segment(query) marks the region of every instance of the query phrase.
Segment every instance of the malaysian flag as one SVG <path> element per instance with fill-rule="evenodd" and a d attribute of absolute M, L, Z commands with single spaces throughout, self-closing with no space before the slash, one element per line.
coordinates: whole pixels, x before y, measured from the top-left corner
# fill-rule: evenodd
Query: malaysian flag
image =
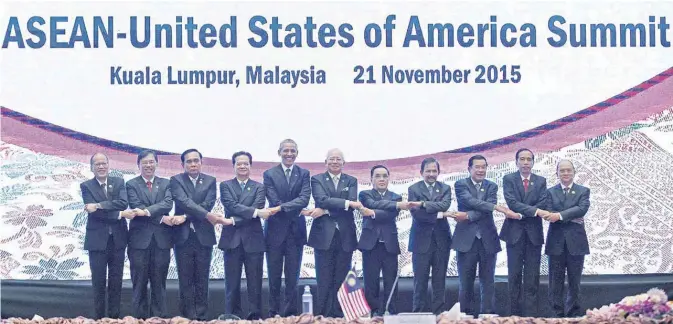
<path fill-rule="evenodd" d="M 365 315 L 369 314 L 371 310 L 364 296 L 363 288 L 356 276 L 354 268 L 352 268 L 348 273 L 338 292 L 337 298 L 347 321 L 353 320 Z"/>

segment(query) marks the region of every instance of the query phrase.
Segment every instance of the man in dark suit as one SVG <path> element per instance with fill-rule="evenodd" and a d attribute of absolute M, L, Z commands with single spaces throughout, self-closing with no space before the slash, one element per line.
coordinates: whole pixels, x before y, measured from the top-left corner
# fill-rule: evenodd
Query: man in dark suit
<path fill-rule="evenodd" d="M 94 293 L 94 298 L 95 319 L 108 318 L 119 318 L 124 259 L 124 255 L 128 238 L 127 219 L 131 219 L 136 216 L 133 211 L 127 210 L 128 200 L 123 178 L 109 177 L 109 161 L 106 155 L 97 152 L 90 158 L 90 167 L 95 177 L 80 184 L 81 193 L 85 209 L 88 213 L 84 245 L 84 250 L 88 250 L 92 284 Z M 107 317 L 106 314 L 106 289 L 107 291 Z"/>
<path fill-rule="evenodd" d="M 260 219 L 270 217 L 270 210 L 264 209 L 265 201 L 265 190 L 263 184 L 250 179 L 250 168 L 252 164 L 252 155 L 247 152 L 235 152 L 232 157 L 232 163 L 235 169 L 236 177 L 230 180 L 224 181 L 220 184 L 220 199 L 225 211 L 226 218 L 232 220 L 234 226 L 227 226 L 223 227 L 218 247 L 224 251 L 225 290 L 225 312 L 243 318 L 241 305 L 240 290 L 242 268 L 245 264 L 247 291 L 249 305 L 248 320 L 261 319 L 261 308 L 263 265 L 263 257 L 265 249 L 264 236 Z"/>
<path fill-rule="evenodd" d="M 549 189 L 549 213 L 543 218 L 550 222 L 545 249 L 549 259 L 549 299 L 555 315 L 559 317 L 576 317 L 584 315 L 580 305 L 580 284 L 584 263 L 584 259 L 590 252 L 587 236 L 584 225 L 584 218 L 590 207 L 590 189 L 581 185 L 574 183 L 575 168 L 572 162 L 568 160 L 561 160 L 557 166 L 557 175 L 560 180 L 559 184 Z M 568 291 L 565 306 L 564 305 L 563 293 L 566 270 L 568 275 Z"/>
<path fill-rule="evenodd" d="M 503 189 L 504 197 L 509 208 L 519 216 L 518 218 L 506 218 L 500 233 L 500 239 L 507 243 L 508 285 L 511 315 L 531 317 L 537 317 L 538 301 L 537 293 L 540 280 L 540 269 L 541 249 L 544 242 L 541 216 L 546 215 L 547 194 L 546 179 L 533 173 L 534 155 L 531 150 L 523 148 L 516 152 L 515 159 L 519 171 L 508 174 L 503 177 Z"/>
<path fill-rule="evenodd" d="M 216 243 L 214 224 L 220 224 L 227 226 L 232 224 L 231 219 L 225 219 L 223 215 L 211 212 L 216 200 L 216 181 L 215 177 L 201 173 L 202 155 L 197 149 L 189 149 L 181 154 L 181 161 L 185 172 L 171 177 L 170 182 L 170 188 L 175 204 L 175 215 L 181 215 L 173 218 L 174 228 L 175 257 L 178 272 L 180 299 L 180 307 L 182 316 L 191 319 L 206 320 L 208 308 L 208 293 L 210 266 L 213 247 Z"/>
<path fill-rule="evenodd" d="M 302 214 L 302 209 L 308 205 L 311 193 L 310 180 L 310 172 L 294 164 L 298 154 L 298 148 L 296 142 L 291 139 L 286 139 L 280 143 L 278 154 L 281 159 L 280 164 L 264 172 L 263 176 L 269 208 L 275 215 L 265 220 L 265 233 L 267 249 L 266 253 L 269 284 L 269 318 L 278 315 L 284 317 L 299 315 L 297 304 L 297 283 L 299 278 L 304 245 L 307 243 L 306 222 Z M 281 275 L 284 271 L 285 278 L 285 300 L 281 302 L 280 292 L 281 288 Z"/>
<path fill-rule="evenodd" d="M 357 179 L 341 172 L 345 162 L 343 154 L 339 149 L 330 149 L 327 154 L 326 160 L 327 172 L 315 175 L 311 179 L 312 192 L 316 207 L 310 215 L 314 218 L 308 240 L 308 245 L 314 248 L 315 252 L 316 277 L 317 283 L 317 297 L 314 313 L 328 317 L 343 317 L 337 298 L 338 289 L 350 270 L 353 252 L 356 248 L 357 243 L 353 211 L 358 208 L 363 215 L 372 215 L 374 211 L 364 208 L 357 200 Z"/>
<path fill-rule="evenodd" d="M 168 215 L 173 207 L 173 201 L 170 189 L 170 183 L 168 179 L 154 176 L 158 165 L 158 158 L 153 151 L 145 150 L 138 153 L 137 162 L 141 175 L 128 181 L 126 185 L 130 207 L 133 211 L 136 217 L 131 220 L 129 228 L 129 244 L 128 255 L 130 264 L 133 287 L 133 311 L 134 317 L 143 319 L 151 317 L 167 317 L 166 308 L 165 289 L 170 259 L 170 250 L 172 246 L 172 235 L 173 217 Z M 147 286 L 149 281 L 151 289 L 151 302 L 148 302 L 148 295 Z"/>
<path fill-rule="evenodd" d="M 445 282 L 452 238 L 448 222 L 448 210 L 451 204 L 451 190 L 450 186 L 437 181 L 440 170 L 439 162 L 433 158 L 427 158 L 422 161 L 420 170 L 423 180 L 411 185 L 408 189 L 408 200 L 412 202 L 419 202 L 420 206 L 415 204 L 411 205 L 412 224 L 408 249 L 412 254 L 412 265 L 414 273 L 413 304 L 412 312 L 424 312 L 428 310 L 426 299 L 429 276 L 432 272 L 432 302 L 429 310 L 435 314 L 439 314 L 448 309 L 445 300 Z"/>
<path fill-rule="evenodd" d="M 497 184 L 485 179 L 488 164 L 484 156 L 476 155 L 470 158 L 468 162 L 468 169 L 470 177 L 456 181 L 455 187 L 458 212 L 454 212 L 454 217 L 457 222 L 452 247 L 457 253 L 457 264 L 459 276 L 459 299 L 461 312 L 477 316 L 472 307 L 477 264 L 479 268 L 479 277 L 481 296 L 480 314 L 493 314 L 495 310 L 495 294 L 494 279 L 497 253 L 501 250 L 499 239 L 493 216 L 493 211 L 497 210 L 504 213 L 510 217 L 519 217 L 506 207 L 497 205 Z"/>
<path fill-rule="evenodd" d="M 377 165 L 372 168 L 370 173 L 373 189 L 360 192 L 359 199 L 363 206 L 374 211 L 374 215 L 370 217 L 363 217 L 362 232 L 358 244 L 358 248 L 362 253 L 365 297 L 371 309 L 372 316 L 383 316 L 386 309 L 391 315 L 396 313 L 395 303 L 397 288 L 393 287 L 398 271 L 398 256 L 400 252 L 396 220 L 400 210 L 409 210 L 409 203 L 401 201 L 403 196 L 388 190 L 389 178 L 389 171 L 384 165 Z M 381 272 L 383 272 L 384 293 L 382 299 L 380 295 L 380 286 L 379 281 Z M 386 302 L 394 288 L 395 294 L 391 299 L 389 308 Z"/>

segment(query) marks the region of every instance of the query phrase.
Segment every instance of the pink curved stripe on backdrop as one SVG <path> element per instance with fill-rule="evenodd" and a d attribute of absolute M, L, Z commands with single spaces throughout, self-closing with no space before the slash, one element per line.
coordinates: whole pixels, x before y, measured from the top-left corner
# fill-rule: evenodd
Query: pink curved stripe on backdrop
<path fill-rule="evenodd" d="M 555 129 L 547 131 L 511 144 L 501 146 L 479 152 L 488 158 L 490 165 L 512 160 L 515 151 L 524 146 L 536 152 L 548 152 L 587 140 L 642 120 L 673 106 L 673 78 L 667 78 L 660 83 L 628 99 L 622 101 L 604 110 Z M 87 164 L 92 153 L 103 152 L 109 156 L 112 168 L 137 172 L 136 155 L 100 146 L 96 144 L 75 139 L 34 126 L 9 117 L 3 117 L 0 133 L 4 142 L 26 148 L 40 153 L 57 156 Z M 369 183 L 369 169 L 375 164 L 383 164 L 391 169 L 391 180 L 403 180 L 419 176 L 419 164 L 426 157 L 433 156 L 440 161 L 442 172 L 453 172 L 466 170 L 467 160 L 473 153 L 435 153 L 421 156 L 374 161 L 354 162 L 346 163 L 345 172 L 359 178 L 361 183 Z M 231 160 L 203 157 L 203 172 L 216 176 L 220 181 L 234 177 Z M 182 172 L 179 155 L 160 156 L 160 168 L 158 172 L 161 176 L 169 176 Z M 260 180 L 262 171 L 278 164 L 278 162 L 260 162 L 254 161 L 251 177 Z M 326 171 L 324 164 L 319 162 L 302 163 L 300 158 L 297 164 L 310 170 L 312 175 Z M 198 142 L 193 146 L 198 149 Z"/>

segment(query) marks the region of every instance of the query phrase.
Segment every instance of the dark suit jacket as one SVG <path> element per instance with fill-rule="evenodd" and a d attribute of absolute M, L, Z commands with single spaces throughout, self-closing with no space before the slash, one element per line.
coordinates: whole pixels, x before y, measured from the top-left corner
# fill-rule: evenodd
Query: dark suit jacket
<path fill-rule="evenodd" d="M 344 209 L 346 200 L 357 201 L 357 192 L 358 186 L 356 178 L 342 172 L 336 191 L 332 181 L 332 176 L 327 172 L 312 176 L 311 179 L 311 186 L 316 208 L 320 208 L 328 210 L 330 214 L 322 216 L 313 220 L 307 244 L 315 249 L 324 250 L 329 249 L 333 237 L 336 230 L 336 224 L 338 224 L 343 251 L 350 252 L 356 250 L 357 240 L 355 230 L 354 216 L 352 208 Z"/>
<path fill-rule="evenodd" d="M 547 242 L 545 248 L 545 254 L 550 255 L 561 255 L 566 244 L 570 255 L 588 255 L 590 252 L 587 236 L 584 225 L 579 219 L 583 219 L 590 207 L 590 189 L 586 187 L 573 183 L 570 191 L 566 197 L 560 184 L 548 189 L 550 202 L 549 212 L 559 212 L 564 220 L 550 223 L 547 235 Z"/>
<path fill-rule="evenodd" d="M 172 247 L 172 227 L 161 223 L 162 217 L 169 214 L 173 207 L 173 201 L 170 189 L 170 180 L 155 176 L 153 182 L 151 193 L 148 188 L 145 181 L 141 175 L 128 181 L 126 185 L 129 201 L 129 207 L 132 209 L 138 208 L 143 210 L 147 209 L 150 213 L 150 217 L 136 217 L 130 221 L 129 232 L 129 247 L 136 249 L 145 249 L 149 247 L 152 237 L 156 240 L 158 247 L 162 249 L 168 249 Z"/>
<path fill-rule="evenodd" d="M 503 176 L 503 192 L 508 208 L 517 213 L 521 214 L 523 218 L 519 220 L 506 218 L 500 233 L 500 239 L 510 244 L 514 244 L 519 241 L 522 234 L 526 232 L 529 238 L 534 245 L 539 246 L 544 243 L 543 233 L 542 218 L 535 216 L 536 209 L 547 210 L 548 199 L 546 178 L 533 174 L 530 175 L 529 184 L 529 190 L 525 192 L 520 172 L 519 171 Z"/>
<path fill-rule="evenodd" d="M 245 252 L 265 252 L 264 235 L 262 229 L 261 222 L 259 217 L 253 218 L 255 210 L 264 208 L 265 204 L 265 190 L 264 185 L 251 179 L 247 180 L 244 190 L 242 191 L 238 179 L 234 178 L 220 183 L 220 198 L 221 202 L 224 207 L 226 217 L 234 219 L 235 223 L 233 226 L 223 226 L 221 235 L 218 247 L 223 250 L 237 248 L 241 243 Z"/>
<path fill-rule="evenodd" d="M 192 183 L 187 172 L 170 177 L 170 187 L 175 205 L 175 215 L 187 215 L 187 220 L 182 224 L 174 227 L 174 244 L 181 245 L 189 238 L 190 224 L 193 224 L 199 241 L 204 246 L 214 246 L 216 242 L 214 227 L 206 218 L 207 213 L 211 211 L 214 206 L 216 199 L 216 178 L 202 173 L 198 175 L 196 188 Z"/>
<path fill-rule="evenodd" d="M 423 180 L 422 180 L 408 187 L 408 201 L 425 201 L 425 206 L 415 210 L 411 210 L 412 220 L 408 250 L 412 252 L 425 253 L 429 250 L 434 231 L 438 246 L 443 251 L 449 251 L 452 240 L 449 224 L 447 218 L 437 219 L 437 213 L 447 211 L 451 204 L 451 189 L 449 185 L 439 182 L 435 182 L 435 191 L 431 200 L 427 186 Z"/>
<path fill-rule="evenodd" d="M 290 231 L 298 244 L 306 244 L 307 235 L 306 228 L 306 222 L 304 216 L 300 215 L 301 210 L 307 206 L 309 202 L 311 194 L 310 179 L 310 174 L 308 170 L 301 168 L 295 164 L 290 175 L 290 183 L 288 184 L 286 180 L 283 167 L 279 165 L 268 170 L 263 173 L 264 185 L 266 192 L 266 196 L 270 208 L 281 206 L 281 211 L 266 220 L 265 232 L 267 243 L 272 247 L 277 247 L 284 241 Z"/>
<path fill-rule="evenodd" d="M 96 179 L 94 178 L 81 183 L 80 187 L 84 204 L 99 203 L 101 207 L 95 212 L 88 214 L 84 244 L 84 250 L 93 251 L 102 251 L 106 249 L 109 236 L 109 232 L 111 229 L 116 249 L 126 248 L 128 238 L 128 233 L 127 222 L 125 218 L 119 219 L 120 212 L 127 209 L 128 203 L 127 192 L 122 178 L 116 177 L 108 177 L 107 184 L 108 198 Z"/>
<path fill-rule="evenodd" d="M 373 189 L 360 192 L 359 199 L 364 207 L 374 210 L 375 214 L 375 218 L 369 217 L 363 217 L 362 232 L 358 243 L 358 247 L 361 251 L 368 250 L 372 250 L 379 240 L 383 239 L 387 251 L 391 253 L 400 254 L 396 221 L 399 211 L 395 203 L 402 201 L 402 196 L 390 191 L 386 191 L 384 197 L 377 191 Z"/>
<path fill-rule="evenodd" d="M 465 178 L 456 181 L 455 186 L 456 196 L 458 207 L 458 211 L 468 213 L 469 220 L 465 221 L 457 222 L 456 228 L 454 232 L 453 249 L 460 252 L 469 252 L 476 237 L 477 230 L 479 230 L 484 248 L 488 253 L 496 253 L 502 250 L 501 248 L 496 227 L 494 222 L 493 213 L 494 208 L 497 203 L 497 194 L 498 188 L 497 184 L 488 180 L 483 180 L 479 193 L 470 178 Z"/>

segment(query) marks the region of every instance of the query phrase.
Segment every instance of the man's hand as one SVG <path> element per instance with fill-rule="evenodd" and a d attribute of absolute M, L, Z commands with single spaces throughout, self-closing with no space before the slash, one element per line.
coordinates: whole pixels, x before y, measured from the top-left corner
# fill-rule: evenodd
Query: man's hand
<path fill-rule="evenodd" d="M 355 201 L 350 201 L 349 203 L 349 207 L 357 210 L 363 208 L 363 204 L 362 206 L 361 202 Z"/>
<path fill-rule="evenodd" d="M 454 219 L 459 222 L 466 221 L 468 220 L 468 215 L 466 212 L 462 212 L 456 211 L 458 212 L 454 212 Z"/>
<path fill-rule="evenodd" d="M 270 210 L 268 209 L 258 209 L 257 212 L 257 216 L 262 218 L 266 220 L 267 219 L 272 215 Z"/>
<path fill-rule="evenodd" d="M 222 217 L 218 222 L 224 226 L 230 226 L 234 224 L 234 223 L 233 219 L 227 218 Z"/>
<path fill-rule="evenodd" d="M 225 217 L 223 215 L 210 212 L 206 215 L 207 220 L 213 225 L 220 223 L 220 219 Z"/>
<path fill-rule="evenodd" d="M 304 209 L 299 213 L 303 216 L 311 216 L 311 214 L 313 210 L 311 209 Z"/>
<path fill-rule="evenodd" d="M 173 225 L 179 225 L 183 224 L 186 220 L 186 216 L 184 215 L 175 215 L 173 216 L 172 217 L 172 221 Z"/>
<path fill-rule="evenodd" d="M 137 208 L 133 209 L 133 210 L 135 214 L 135 216 L 148 216 L 148 215 L 145 210 Z"/>
<path fill-rule="evenodd" d="M 128 209 L 121 212 L 121 216 L 130 220 L 132 220 L 136 215 L 134 211 L 130 209 Z"/>
<path fill-rule="evenodd" d="M 535 216 L 542 217 L 542 218 L 546 218 L 550 213 L 550 212 L 545 210 L 539 209 L 538 209 Z"/>
<path fill-rule="evenodd" d="M 508 207 L 501 205 L 496 205 L 494 209 L 504 214 L 507 214 L 508 212 L 512 212 Z"/>
<path fill-rule="evenodd" d="M 408 205 L 409 209 L 417 209 L 421 207 L 422 206 L 422 202 L 416 201 L 410 201 L 412 202 L 408 202 Z"/>
<path fill-rule="evenodd" d="M 560 220 L 560 213 L 549 213 L 544 219 L 550 222 L 550 223 L 554 223 Z"/>
<path fill-rule="evenodd" d="M 397 202 L 396 205 L 397 209 L 400 210 L 408 210 L 410 207 L 410 203 L 408 202 Z"/>
<path fill-rule="evenodd" d="M 173 226 L 174 225 L 174 221 L 175 217 L 179 217 L 177 216 L 163 216 L 161 222 L 162 223 L 169 226 Z"/>
<path fill-rule="evenodd" d="M 277 207 L 269 208 L 267 209 L 270 211 L 270 215 L 273 215 L 281 211 L 281 206 L 275 206 Z"/>
<path fill-rule="evenodd" d="M 88 213 L 92 213 L 95 212 L 98 208 L 97 209 L 97 204 L 87 204 L 85 205 L 85 209 Z"/>
<path fill-rule="evenodd" d="M 366 217 L 370 217 L 375 215 L 375 212 L 372 210 L 368 208 L 364 208 L 364 207 L 359 210 L 362 216 Z"/>
<path fill-rule="evenodd" d="M 519 220 L 520 219 L 522 218 L 519 214 L 514 212 L 510 210 L 503 214 L 505 214 L 506 218 Z"/>
<path fill-rule="evenodd" d="M 310 216 L 314 218 L 314 219 L 322 216 L 327 213 L 321 208 L 316 208 L 312 210 Z"/>

